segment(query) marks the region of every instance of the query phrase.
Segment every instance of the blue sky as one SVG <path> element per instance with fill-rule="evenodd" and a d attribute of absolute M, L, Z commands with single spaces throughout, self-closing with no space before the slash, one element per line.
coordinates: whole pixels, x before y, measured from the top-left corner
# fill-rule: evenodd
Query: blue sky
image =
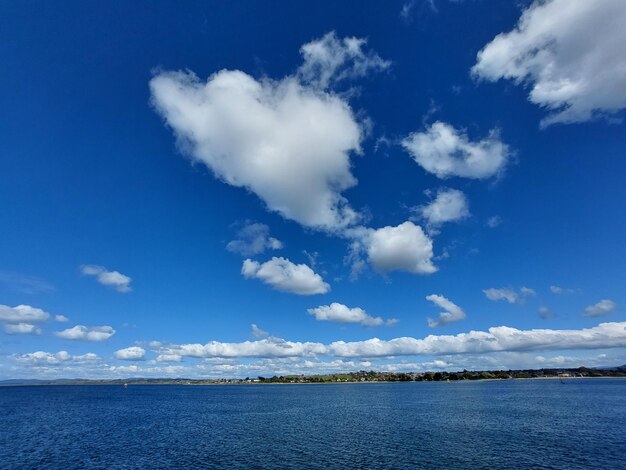
<path fill-rule="evenodd" d="M 66 2 L 62 5 L 20 1 L 0 5 L 0 51 L 4 64 L 0 84 L 0 377 L 230 376 L 368 369 L 405 370 L 600 365 L 626 363 L 626 325 L 624 287 L 626 216 L 624 109 L 626 105 L 624 34 L 617 18 L 626 13 L 622 1 L 608 1 L 590 12 L 584 2 L 414 1 L 404 2 L 276 2 L 190 2 L 128 3 Z"/>

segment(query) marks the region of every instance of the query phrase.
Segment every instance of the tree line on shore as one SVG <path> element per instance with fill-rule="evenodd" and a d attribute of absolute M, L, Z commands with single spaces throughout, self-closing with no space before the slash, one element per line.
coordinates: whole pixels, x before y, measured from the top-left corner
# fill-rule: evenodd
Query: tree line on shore
<path fill-rule="evenodd" d="M 470 371 L 466 370 L 455 372 L 442 371 L 438 372 L 387 372 L 365 371 L 332 374 L 314 375 L 292 375 L 267 377 L 258 377 L 258 379 L 243 379 L 247 381 L 253 380 L 263 383 L 321 383 L 344 382 L 434 382 L 447 381 L 480 380 L 546 378 L 599 377 L 626 377 L 626 366 L 616 368 L 604 369 L 594 369 L 583 367 L 572 369 L 537 369 Z"/>
<path fill-rule="evenodd" d="M 626 377 L 626 365 L 617 367 L 598 369 L 584 367 L 574 368 L 554 368 L 511 370 L 462 371 L 452 372 L 445 371 L 433 372 L 400 372 L 364 371 L 311 375 L 285 375 L 268 377 L 244 378 L 195 379 L 183 378 L 137 378 L 92 380 L 88 379 L 27 380 L 12 380 L 0 381 L 0 385 L 8 386 L 13 385 L 84 385 L 138 384 L 200 385 L 238 384 L 309 383 L 353 383 L 376 382 L 446 382 L 474 380 L 495 380 L 541 378 L 563 378 L 608 377 Z"/>

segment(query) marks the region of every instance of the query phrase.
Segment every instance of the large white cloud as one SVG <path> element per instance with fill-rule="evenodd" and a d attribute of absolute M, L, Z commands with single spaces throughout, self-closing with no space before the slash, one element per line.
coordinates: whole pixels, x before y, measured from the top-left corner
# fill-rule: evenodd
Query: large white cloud
<path fill-rule="evenodd" d="M 617 308 L 617 304 L 613 300 L 607 299 L 603 299 L 598 302 L 585 308 L 584 313 L 585 316 L 599 316 L 609 314 Z"/>
<path fill-rule="evenodd" d="M 80 355 L 71 355 L 66 351 L 60 351 L 56 353 L 51 353 L 43 351 L 37 351 L 32 353 L 18 354 L 13 355 L 13 358 L 19 363 L 31 366 L 53 366 L 68 362 L 81 364 L 88 363 L 92 363 L 100 361 L 100 357 L 93 353 L 88 353 Z"/>
<path fill-rule="evenodd" d="M 238 253 L 244 256 L 250 256 L 262 253 L 267 249 L 276 250 L 283 248 L 283 243 L 279 240 L 270 236 L 269 229 L 267 225 L 259 223 L 248 223 L 238 231 L 236 239 L 232 240 L 228 243 L 226 248 L 230 251 Z"/>
<path fill-rule="evenodd" d="M 493 81 L 503 78 L 530 85 L 530 101 L 553 112 L 541 122 L 543 126 L 558 123 L 582 122 L 593 118 L 599 114 L 613 113 L 626 107 L 626 29 L 624 25 L 626 14 L 626 3 L 622 0 L 579 1 L 571 0 L 536 1 L 524 11 L 515 29 L 498 35 L 478 53 L 477 62 L 472 69 L 473 75 Z"/>
<path fill-rule="evenodd" d="M 33 334 L 37 335 L 41 334 L 42 330 L 37 326 L 33 324 L 25 323 L 13 323 L 15 324 L 8 323 L 10 324 L 5 324 L 4 329 L 6 333 L 11 334 Z"/>
<path fill-rule="evenodd" d="M 329 284 L 324 281 L 322 277 L 305 264 L 295 264 L 287 259 L 280 257 L 275 257 L 264 263 L 260 263 L 247 258 L 243 263 L 241 273 L 246 278 L 256 278 L 278 290 L 292 293 L 300 295 L 310 295 L 327 293 L 330 289 Z"/>
<path fill-rule="evenodd" d="M 50 318 L 50 314 L 41 309 L 26 305 L 19 305 L 14 307 L 10 307 L 5 305 L 0 305 L 0 323 L 4 324 L 4 331 L 8 334 L 41 334 L 42 330 L 37 324 L 45 321 Z"/>
<path fill-rule="evenodd" d="M 397 226 L 388 226 L 376 229 L 359 228 L 348 233 L 354 238 L 353 251 L 365 251 L 368 259 L 375 269 L 383 272 L 400 270 L 418 274 L 430 274 L 438 271 L 432 262 L 433 254 L 433 246 L 432 241 L 424 232 L 421 227 L 409 221 L 407 221 Z"/>
<path fill-rule="evenodd" d="M 97 326 L 89 327 L 81 325 L 77 325 L 75 326 L 61 331 L 55 332 L 55 335 L 64 339 L 91 341 L 105 341 L 115 334 L 116 331 L 110 326 Z"/>
<path fill-rule="evenodd" d="M 45 321 L 50 318 L 50 314 L 41 309 L 26 305 L 19 305 L 15 307 L 11 307 L 4 305 L 0 305 L 0 322 L 9 323 L 36 323 Z"/>
<path fill-rule="evenodd" d="M 327 344 L 312 342 L 294 342 L 272 337 L 255 341 L 247 341 L 239 343 L 226 343 L 214 341 L 204 344 L 164 345 L 157 349 L 158 354 L 203 358 L 219 357 L 223 358 L 246 357 L 315 357 L 319 356 L 346 357 L 383 357 L 415 355 L 428 355 L 433 356 L 467 354 L 479 354 L 508 351 L 547 351 L 577 349 L 597 349 L 626 347 L 626 322 L 600 323 L 596 327 L 573 330 L 534 329 L 524 330 L 503 326 L 489 328 L 488 331 L 472 331 L 455 335 L 430 335 L 422 339 L 403 337 L 390 340 L 383 340 L 376 338 L 364 341 L 350 342 L 339 341 Z"/>
<path fill-rule="evenodd" d="M 343 80 L 363 77 L 373 71 L 386 70 L 392 63 L 384 60 L 373 51 L 364 52 L 362 48 L 367 42 L 364 38 L 348 37 L 339 40 L 334 32 L 329 32 L 321 38 L 305 44 L 301 47 L 301 52 L 304 62 L 297 71 L 303 82 L 309 83 L 323 89 L 329 87 L 331 83 Z"/>
<path fill-rule="evenodd" d="M 105 267 L 96 265 L 84 265 L 80 267 L 82 275 L 94 276 L 98 283 L 112 288 L 119 292 L 127 293 L 131 291 L 130 283 L 132 279 L 128 276 L 116 271 L 108 271 Z"/>
<path fill-rule="evenodd" d="M 150 83 L 153 104 L 175 133 L 180 147 L 195 160 L 208 166 L 219 179 L 231 185 L 248 189 L 263 200 L 268 209 L 308 227 L 334 230 L 352 224 L 359 217 L 340 193 L 358 183 L 350 171 L 350 152 L 358 153 L 363 132 L 347 102 L 333 94 L 302 82 L 293 75 L 278 81 L 258 80 L 240 71 L 223 70 L 212 74 L 204 84 L 191 72 L 162 72 L 154 76 Z"/>
<path fill-rule="evenodd" d="M 471 141 L 465 133 L 444 122 L 437 121 L 424 131 L 412 133 L 402 141 L 402 146 L 424 170 L 435 175 L 440 178 L 446 178 L 454 176 L 476 179 L 484 179 L 499 174 L 504 168 L 511 154 L 509 147 L 501 141 L 497 131 L 493 129 L 485 139 L 477 141 Z"/>
<path fill-rule="evenodd" d="M 469 205 L 466 196 L 462 191 L 454 189 L 440 189 L 437 193 L 436 197 L 428 204 L 417 208 L 420 215 L 427 220 L 428 224 L 433 226 L 437 226 L 447 222 L 459 221 L 470 216 Z"/>
<path fill-rule="evenodd" d="M 341 323 L 356 323 L 365 326 L 369 326 L 392 325 L 398 322 L 394 319 L 385 320 L 380 317 L 374 317 L 370 315 L 365 311 L 358 307 L 351 308 L 343 304 L 334 302 L 329 305 L 324 305 L 314 308 L 308 309 L 308 312 L 312 315 L 319 321 L 327 321 Z"/>
<path fill-rule="evenodd" d="M 115 358 L 123 360 L 139 360 L 143 359 L 146 353 L 145 349 L 137 346 L 128 347 L 123 349 L 117 350 L 114 354 Z"/>
<path fill-rule="evenodd" d="M 157 356 L 156 361 L 159 362 L 178 362 L 182 361 L 182 356 L 175 354 L 161 354 Z"/>
<path fill-rule="evenodd" d="M 457 305 L 442 295 L 431 294 L 425 298 L 444 310 L 445 311 L 440 312 L 437 321 L 428 317 L 428 324 L 430 328 L 444 326 L 450 323 L 465 319 L 466 316 L 463 310 Z"/>

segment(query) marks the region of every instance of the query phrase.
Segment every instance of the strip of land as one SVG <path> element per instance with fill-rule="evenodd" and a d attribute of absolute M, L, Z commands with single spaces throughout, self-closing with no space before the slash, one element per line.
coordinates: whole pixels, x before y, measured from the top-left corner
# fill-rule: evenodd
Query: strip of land
<path fill-rule="evenodd" d="M 617 377 L 626 378 L 626 365 L 616 367 L 604 368 L 540 369 L 506 370 L 470 371 L 466 370 L 455 372 L 388 372 L 366 371 L 313 375 L 285 375 L 268 377 L 242 378 L 196 379 L 182 378 L 136 378 L 114 379 L 77 379 L 31 380 L 17 379 L 0 381 L 0 386 L 50 385 L 207 385 L 268 384 L 299 384 L 344 383 L 399 382 L 448 382 L 486 380 L 537 379 L 551 378 L 556 379 Z"/>

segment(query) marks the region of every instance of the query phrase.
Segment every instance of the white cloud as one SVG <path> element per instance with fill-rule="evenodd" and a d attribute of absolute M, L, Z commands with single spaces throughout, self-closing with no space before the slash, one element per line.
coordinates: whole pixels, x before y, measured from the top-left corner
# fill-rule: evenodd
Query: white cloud
<path fill-rule="evenodd" d="M 81 355 L 71 355 L 66 351 L 60 351 L 56 353 L 52 353 L 41 351 L 37 351 L 32 353 L 16 354 L 12 356 L 16 362 L 27 365 L 36 367 L 41 366 L 53 366 L 68 362 L 80 364 L 93 363 L 100 361 L 100 357 L 93 353 L 88 353 Z"/>
<path fill-rule="evenodd" d="M 575 290 L 573 289 L 561 287 L 559 286 L 552 285 L 549 287 L 551 292 L 558 295 L 565 294 L 571 294 L 575 292 Z"/>
<path fill-rule="evenodd" d="M 330 230 L 340 229 L 356 222 L 359 217 L 340 193 L 358 183 L 350 171 L 350 152 L 359 153 L 363 130 L 346 101 L 333 93 L 322 90 L 316 84 L 302 83 L 303 78 L 310 79 L 316 66 L 324 75 L 317 80 L 323 82 L 332 66 L 321 59 L 329 51 L 321 45 L 316 49 L 310 42 L 311 55 L 297 76 L 288 76 L 278 81 L 267 79 L 257 80 L 244 72 L 224 70 L 214 73 L 204 84 L 191 72 L 160 72 L 149 81 L 153 104 L 175 133 L 179 145 L 184 152 L 211 169 L 217 178 L 233 186 L 246 188 L 263 200 L 268 209 L 308 227 Z M 358 75 L 368 62 L 356 62 L 347 69 Z M 362 43 L 349 39 L 345 46 L 355 53 L 359 51 Z"/>
<path fill-rule="evenodd" d="M 112 372 L 119 374 L 137 373 L 141 370 L 139 366 L 132 364 L 133 365 L 123 366 L 110 366 L 109 369 Z"/>
<path fill-rule="evenodd" d="M 60 322 L 68 322 L 69 320 L 69 318 L 63 315 L 59 314 L 58 314 L 56 315 L 55 316 L 55 321 Z"/>
<path fill-rule="evenodd" d="M 250 256 L 262 253 L 269 249 L 276 250 L 283 248 L 283 243 L 279 240 L 270 236 L 268 226 L 260 223 L 249 223 L 239 230 L 237 234 L 238 238 L 229 242 L 226 248 L 230 251 L 238 253 L 244 256 Z"/>
<path fill-rule="evenodd" d="M 485 295 L 489 300 L 496 301 L 504 300 L 511 304 L 525 303 L 526 297 L 535 296 L 536 292 L 532 289 L 527 287 L 521 287 L 518 292 L 511 288 L 494 288 L 484 289 L 483 291 Z"/>
<path fill-rule="evenodd" d="M 255 324 L 252 324 L 251 327 L 252 331 L 252 335 L 256 338 L 267 338 L 270 336 L 268 332 L 260 328 Z"/>
<path fill-rule="evenodd" d="M 328 356 L 345 358 L 350 357 L 384 357 L 414 355 L 442 355 L 479 354 L 508 351 L 550 351 L 555 350 L 621 348 L 626 347 L 626 322 L 600 323 L 596 327 L 577 330 L 534 329 L 524 330 L 503 326 L 489 328 L 488 331 L 472 331 L 455 335 L 430 335 L 422 339 L 403 337 L 385 341 L 377 338 L 362 341 L 352 342 L 338 341 L 327 344 L 311 342 L 295 342 L 272 338 L 236 343 L 226 343 L 213 341 L 205 344 L 186 344 L 162 346 L 158 354 L 172 354 L 187 357 L 207 358 L 216 357 L 224 358 L 247 357 L 309 357 Z"/>
<path fill-rule="evenodd" d="M 137 346 L 128 347 L 123 349 L 117 350 L 114 354 L 115 358 L 123 360 L 142 360 L 146 353 L 145 349 Z"/>
<path fill-rule="evenodd" d="M 362 38 L 350 37 L 339 39 L 334 32 L 329 32 L 321 38 L 305 44 L 300 49 L 304 62 L 298 70 L 298 75 L 303 83 L 309 83 L 322 89 L 328 88 L 332 84 L 343 80 L 364 77 L 371 71 L 381 71 L 389 68 L 391 62 L 384 60 L 373 51 L 365 52 L 361 49 L 368 41 Z"/>
<path fill-rule="evenodd" d="M 81 274 L 95 277 L 97 281 L 101 284 L 112 288 L 119 292 L 129 292 L 133 289 L 130 288 L 131 278 L 117 271 L 108 271 L 104 266 L 90 265 L 83 265 L 81 268 Z"/>
<path fill-rule="evenodd" d="M 495 228 L 502 224 L 502 218 L 499 216 L 493 216 L 488 219 L 487 220 L 486 225 L 490 228 Z"/>
<path fill-rule="evenodd" d="M 64 360 L 70 355 L 65 351 L 61 351 L 55 354 L 50 353 L 42 351 L 35 351 L 37 352 L 23 354 L 14 356 L 15 360 L 19 362 L 28 364 L 33 365 L 51 365 L 58 364 Z"/>
<path fill-rule="evenodd" d="M 162 354 L 157 356 L 156 361 L 159 362 L 181 362 L 183 357 L 177 354 Z"/>
<path fill-rule="evenodd" d="M 440 312 L 437 321 L 428 317 L 428 326 L 432 328 L 437 327 L 444 326 L 450 323 L 465 319 L 466 315 L 462 309 L 444 296 L 433 294 L 426 296 L 426 299 L 432 302 L 444 310 L 445 311 Z"/>
<path fill-rule="evenodd" d="M 15 307 L 11 307 L 4 305 L 0 305 L 0 322 L 13 324 L 18 323 L 36 323 L 45 321 L 49 319 L 50 314 L 38 308 L 32 307 L 28 305 L 19 305 Z"/>
<path fill-rule="evenodd" d="M 420 215 L 432 226 L 437 226 L 447 222 L 451 222 L 461 220 L 470 216 L 468 201 L 465 195 L 462 191 L 454 189 L 442 189 L 437 192 L 437 196 L 427 205 L 416 208 Z"/>
<path fill-rule="evenodd" d="M 34 334 L 39 335 L 42 331 L 40 328 L 33 324 L 25 323 L 8 323 L 10 324 L 5 324 L 4 329 L 6 333 L 11 334 Z"/>
<path fill-rule="evenodd" d="M 75 326 L 61 331 L 55 332 L 56 336 L 66 339 L 74 340 L 95 341 L 103 341 L 108 339 L 115 334 L 115 330 L 109 326 L 98 326 L 88 327 L 81 325 L 77 325 Z"/>
<path fill-rule="evenodd" d="M 50 314 L 41 309 L 26 305 L 19 305 L 14 307 L 10 307 L 5 305 L 0 305 L 0 323 L 4 323 L 4 331 L 8 334 L 31 334 L 38 335 L 42 333 L 42 329 L 36 325 L 49 319 Z"/>
<path fill-rule="evenodd" d="M 392 325 L 398 322 L 396 319 L 385 320 L 380 317 L 374 317 L 370 315 L 362 309 L 357 307 L 351 308 L 343 304 L 334 302 L 330 305 L 325 305 L 314 308 L 308 309 L 309 314 L 313 315 L 319 321 L 328 321 L 340 323 L 356 323 L 365 326 L 369 326 Z"/>
<path fill-rule="evenodd" d="M 615 310 L 617 308 L 617 304 L 613 301 L 609 299 L 603 299 L 596 303 L 585 308 L 584 315 L 593 317 L 608 314 Z"/>
<path fill-rule="evenodd" d="M 442 179 L 454 176 L 476 179 L 485 179 L 498 174 L 503 170 L 511 154 L 508 146 L 501 141 L 496 130 L 492 130 L 486 138 L 478 141 L 470 141 L 465 133 L 444 122 L 436 121 L 426 131 L 412 133 L 402 141 L 402 146 L 424 170 Z"/>
<path fill-rule="evenodd" d="M 247 258 L 243 263 L 242 268 L 242 274 L 246 279 L 255 278 L 271 286 L 277 290 L 302 295 L 324 294 L 330 291 L 330 287 L 319 274 L 315 273 L 310 267 L 305 264 L 295 264 L 287 259 L 280 257 L 273 257 L 272 259 L 262 264 Z"/>
<path fill-rule="evenodd" d="M 484 289 L 483 291 L 488 299 L 493 301 L 504 300 L 512 304 L 518 302 L 518 294 L 514 290 L 506 288 L 500 288 L 502 289 L 494 288 Z"/>
<path fill-rule="evenodd" d="M 626 13 L 626 2 L 619 0 L 587 1 L 554 0 L 550 1 L 536 1 L 524 11 L 515 29 L 498 35 L 478 53 L 476 65 L 471 70 L 475 76 L 493 81 L 503 78 L 530 85 L 530 101 L 552 112 L 541 121 L 543 127 L 556 123 L 582 122 L 592 119 L 598 115 L 614 113 L 626 107 L 626 29 L 623 24 Z"/>
<path fill-rule="evenodd" d="M 366 251 L 368 259 L 375 269 L 383 272 L 400 270 L 418 274 L 431 274 L 437 271 L 432 261 L 433 257 L 433 246 L 432 241 L 424 232 L 421 227 L 409 221 L 407 221 L 397 226 L 388 226 L 377 229 L 371 229 L 359 227 L 346 233 L 353 239 L 353 262 L 362 262 L 357 254 L 361 251 Z"/>

